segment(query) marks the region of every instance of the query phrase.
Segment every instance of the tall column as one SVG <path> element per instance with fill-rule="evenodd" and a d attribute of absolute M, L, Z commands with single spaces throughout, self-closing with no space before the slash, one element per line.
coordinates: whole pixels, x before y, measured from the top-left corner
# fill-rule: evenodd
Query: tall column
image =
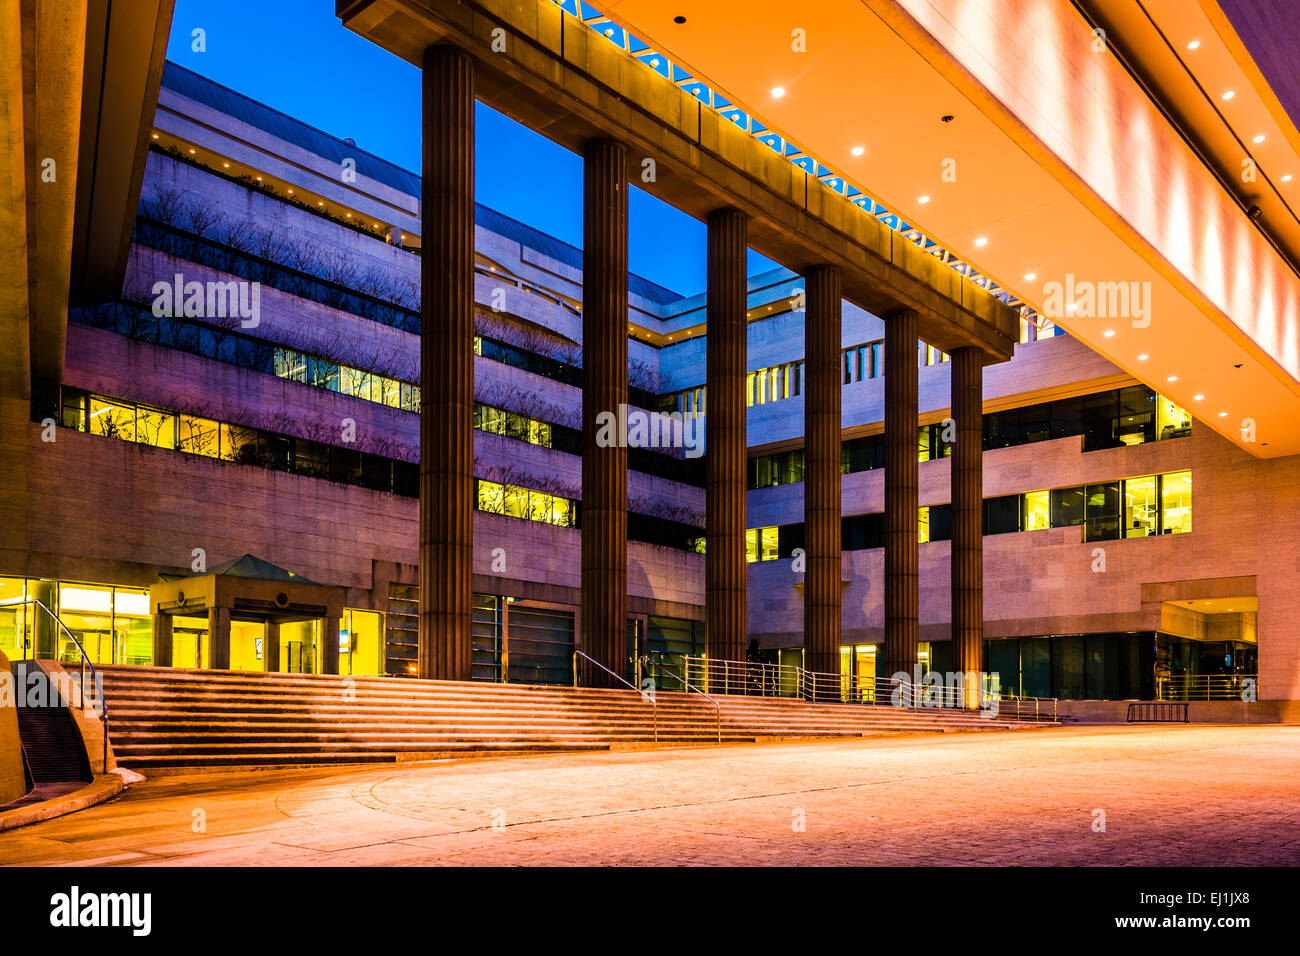
<path fill-rule="evenodd" d="M 746 554 L 746 488 L 747 468 L 745 387 L 747 342 L 747 218 L 736 209 L 720 209 L 709 215 L 707 241 L 706 390 L 706 593 L 705 597 L 707 653 L 712 659 L 742 661 L 747 653 Z"/>
<path fill-rule="evenodd" d="M 280 622 L 271 620 L 266 623 L 263 647 L 263 658 L 264 670 L 269 673 L 279 672 L 280 668 Z"/>
<path fill-rule="evenodd" d="M 470 680 L 471 668 L 473 465 L 474 118 L 475 106 L 472 61 L 457 47 L 440 44 L 426 48 L 422 61 L 424 138 L 421 199 L 422 257 L 419 561 L 420 605 L 419 628 L 419 675 L 427 679 Z"/>
<path fill-rule="evenodd" d="M 582 561 L 582 650 L 615 674 L 623 674 L 627 635 L 626 591 L 627 573 L 627 456 L 623 434 L 610 442 L 597 423 L 602 412 L 622 421 L 619 408 L 628 402 L 628 299 L 627 286 L 628 208 L 625 147 L 615 142 L 595 139 L 584 150 L 583 362 L 584 366 L 581 537 Z M 580 681 L 585 686 L 621 686 L 611 675 L 583 660 Z"/>
<path fill-rule="evenodd" d="M 885 315 L 885 596 L 885 675 L 890 677 L 901 671 L 911 675 L 917 662 L 919 597 L 918 590 L 918 315 L 915 310 L 903 308 Z"/>
<path fill-rule="evenodd" d="M 339 646 L 340 632 L 340 621 L 338 617 L 329 616 L 322 619 L 322 644 L 321 673 L 335 675 L 339 673 L 340 650 Z"/>
<path fill-rule="evenodd" d="M 209 609 L 209 669 L 230 670 L 231 609 L 223 607 Z"/>
<path fill-rule="evenodd" d="M 835 267 L 821 266 L 810 270 L 805 279 L 806 294 L 804 384 L 805 420 L 805 450 L 804 493 L 806 569 L 804 593 L 805 661 L 809 671 L 838 674 L 841 606 L 841 321 L 842 273 Z"/>
<path fill-rule="evenodd" d="M 984 666 L 982 576 L 983 507 L 982 500 L 982 356 L 977 348 L 960 348 L 951 353 L 951 404 L 956 428 L 951 460 L 952 508 L 952 645 L 954 671 L 968 675 L 965 684 L 965 700 L 968 707 L 979 707 L 979 684 L 968 676 L 982 672 Z"/>
<path fill-rule="evenodd" d="M 152 662 L 154 666 L 167 667 L 172 665 L 173 620 L 171 615 L 166 613 L 160 609 L 153 615 L 152 630 L 152 641 L 153 647 Z"/>

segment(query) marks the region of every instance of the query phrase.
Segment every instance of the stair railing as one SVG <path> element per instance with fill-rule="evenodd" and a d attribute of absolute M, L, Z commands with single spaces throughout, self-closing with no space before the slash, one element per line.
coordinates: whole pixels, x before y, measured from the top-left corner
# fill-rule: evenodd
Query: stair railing
<path fill-rule="evenodd" d="M 679 680 L 689 691 L 696 693 L 703 697 L 715 706 L 717 743 L 721 744 L 722 740 L 720 718 L 721 707 L 719 702 L 709 694 L 692 684 L 686 679 L 684 666 L 682 675 L 675 674 L 662 662 L 644 655 L 641 660 L 644 665 L 656 666 L 665 671 L 675 680 Z"/>
<path fill-rule="evenodd" d="M 637 692 L 643 699 L 651 704 L 652 712 L 653 740 L 657 743 L 657 701 L 655 696 L 647 693 L 582 651 L 575 648 L 573 658 L 573 676 L 575 688 L 579 686 L 578 671 L 578 658 L 581 657 L 601 670 L 613 677 L 621 683 Z"/>
<path fill-rule="evenodd" d="M 2 602 L 5 607 L 33 605 L 44 610 L 66 637 L 70 639 L 80 654 L 80 678 L 78 687 L 79 707 L 84 712 L 87 706 L 86 691 L 87 667 L 97 692 L 97 706 L 102 724 L 103 747 L 102 756 L 103 773 L 108 773 L 109 720 L 108 709 L 102 680 L 84 647 L 74 633 L 70 631 L 55 612 L 40 600 L 35 598 L 24 598 Z"/>

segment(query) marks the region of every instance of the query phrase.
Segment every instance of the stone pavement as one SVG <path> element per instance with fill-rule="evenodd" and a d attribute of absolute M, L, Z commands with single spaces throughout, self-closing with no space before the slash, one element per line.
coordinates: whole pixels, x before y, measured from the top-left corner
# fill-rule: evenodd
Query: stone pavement
<path fill-rule="evenodd" d="M 1300 725 L 1071 727 L 1007 734 L 987 733 L 519 758 L 494 758 L 380 768 L 291 771 L 162 778 L 133 787 L 113 802 L 0 836 L 0 864 L 166 865 L 601 864 L 869 864 L 946 865 L 1001 864 L 1300 865 Z"/>

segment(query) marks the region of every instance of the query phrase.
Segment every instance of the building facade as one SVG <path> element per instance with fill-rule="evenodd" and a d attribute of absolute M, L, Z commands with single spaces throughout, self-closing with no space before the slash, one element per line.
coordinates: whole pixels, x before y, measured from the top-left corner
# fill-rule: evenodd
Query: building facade
<path fill-rule="evenodd" d="M 420 255 L 419 177 L 170 63 L 166 66 L 121 296 L 71 309 L 61 387 L 34 401 L 28 453 L 32 544 L 26 566 L 1 568 L 0 650 L 11 657 L 71 655 L 66 639 L 17 601 L 34 596 L 53 606 L 97 662 L 402 675 L 416 673 L 419 545 Z M 1151 699 L 1186 678 L 1211 677 L 1264 699 L 1300 699 L 1293 623 L 1300 614 L 1300 457 L 1257 460 L 1056 326 L 1025 319 L 1013 360 L 983 371 L 983 610 L 986 666 L 1006 693 L 1079 699 Z M 582 252 L 481 205 L 475 215 L 473 674 L 476 679 L 569 684 L 581 644 L 582 398 Z M 706 302 L 628 276 L 628 406 L 609 424 L 613 440 L 628 446 L 628 678 L 644 654 L 671 662 L 705 653 Z M 804 278 L 782 270 L 750 278 L 747 293 L 748 657 L 789 664 L 804 661 Z M 845 301 L 841 329 L 841 672 L 884 675 L 884 321 Z M 952 670 L 950 358 L 922 342 L 918 362 L 920 666 Z M 284 579 L 339 590 L 339 611 L 314 615 L 291 601 L 226 607 L 158 602 L 159 583 L 237 570 L 245 554 Z"/>

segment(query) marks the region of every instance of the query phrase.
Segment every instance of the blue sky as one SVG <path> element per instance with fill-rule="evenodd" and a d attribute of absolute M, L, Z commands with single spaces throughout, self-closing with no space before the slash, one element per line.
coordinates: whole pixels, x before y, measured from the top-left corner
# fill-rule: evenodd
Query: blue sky
<path fill-rule="evenodd" d="M 414 172 L 420 171 L 420 77 L 418 69 L 344 29 L 334 14 L 334 0 L 176 0 L 167 57 L 215 81 L 340 138 L 351 137 L 362 148 Z M 581 199 L 582 169 L 581 158 L 480 104 L 476 124 L 476 193 L 478 201 L 580 248 L 582 241 Z M 630 270 L 687 296 L 705 288 L 705 225 L 633 187 L 630 194 Z M 206 32 L 206 52 L 192 51 L 192 34 L 197 27 Z M 750 273 L 772 267 L 770 262 L 751 252 Z"/>

